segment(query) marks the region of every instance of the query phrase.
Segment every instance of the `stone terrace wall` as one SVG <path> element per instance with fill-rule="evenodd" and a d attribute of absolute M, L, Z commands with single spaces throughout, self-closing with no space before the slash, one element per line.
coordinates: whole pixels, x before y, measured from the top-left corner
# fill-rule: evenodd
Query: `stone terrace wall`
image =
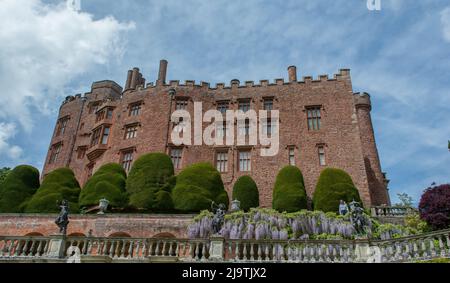
<path fill-rule="evenodd" d="M 159 215 L 125 214 L 117 215 L 111 214 L 104 215 L 70 215 L 70 222 L 68 228 L 68 235 L 88 236 L 90 229 L 93 237 L 111 237 L 111 236 L 148 238 L 155 237 L 166 237 L 187 238 L 187 228 L 193 219 L 194 215 Z M 48 214 L 0 214 L 0 236 L 12 236 L 41 235 L 45 236 L 54 235 L 59 232 L 57 226 L 53 223 L 58 215 Z"/>

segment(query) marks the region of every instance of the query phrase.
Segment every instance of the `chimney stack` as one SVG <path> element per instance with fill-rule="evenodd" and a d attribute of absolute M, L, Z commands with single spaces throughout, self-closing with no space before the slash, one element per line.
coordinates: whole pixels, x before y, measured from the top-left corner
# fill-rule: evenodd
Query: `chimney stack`
<path fill-rule="evenodd" d="M 157 83 L 158 85 L 162 85 L 166 83 L 166 78 L 168 62 L 167 60 L 161 60 L 160 63 L 158 79 Z"/>
<path fill-rule="evenodd" d="M 137 85 L 138 85 L 140 72 L 139 73 L 139 68 L 135 68 L 137 67 L 133 68 L 132 73 L 131 83 L 130 88 L 132 89 L 136 89 Z"/>
<path fill-rule="evenodd" d="M 129 70 L 127 74 L 127 78 L 125 87 L 125 91 L 131 88 L 131 84 L 132 76 L 133 71 L 131 70 Z"/>
<path fill-rule="evenodd" d="M 297 70 L 296 66 L 291 66 L 289 67 L 288 68 L 289 82 L 296 82 L 297 80 Z"/>

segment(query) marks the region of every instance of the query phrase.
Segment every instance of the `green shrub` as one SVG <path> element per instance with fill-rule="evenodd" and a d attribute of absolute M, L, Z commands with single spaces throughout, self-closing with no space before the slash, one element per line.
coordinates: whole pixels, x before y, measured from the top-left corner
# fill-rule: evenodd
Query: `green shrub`
<path fill-rule="evenodd" d="M 28 202 L 39 187 L 39 170 L 33 167 L 25 165 L 21 165 L 10 171 L 3 182 L 0 187 L 0 213 L 21 213 Z"/>
<path fill-rule="evenodd" d="M 69 203 L 69 208 L 72 213 L 77 213 L 79 209 L 78 201 L 80 192 L 80 187 L 78 182 L 76 179 L 72 170 L 68 168 L 61 168 L 56 170 L 55 170 L 48 174 L 43 181 L 41 186 L 36 193 L 31 199 L 27 205 L 25 211 L 28 213 L 56 213 L 60 211 L 59 204 L 62 200 L 67 200 Z"/>
<path fill-rule="evenodd" d="M 118 208 L 124 208 L 127 204 L 127 194 L 125 189 L 126 181 L 126 172 L 119 164 L 111 163 L 102 166 L 86 183 L 80 194 L 79 201 L 80 207 L 89 207 L 98 205 L 100 200 L 104 198 L 108 200 L 111 207 Z"/>
<path fill-rule="evenodd" d="M 143 156 L 136 160 L 128 176 L 126 183 L 126 189 L 129 195 L 129 202 L 132 207 L 143 210 L 155 212 L 169 212 L 173 210 L 172 201 L 168 199 L 176 181 L 174 174 L 174 170 L 172 162 L 168 155 L 161 153 L 152 153 Z"/>
<path fill-rule="evenodd" d="M 224 188 L 220 173 L 209 163 L 197 163 L 183 170 L 177 177 L 177 183 L 172 193 L 173 202 L 176 209 L 182 212 L 198 212 L 205 209 L 210 209 L 213 201 L 218 204 L 223 203 L 228 208 L 229 200 L 227 193 Z"/>
<path fill-rule="evenodd" d="M 302 210 L 307 208 L 307 196 L 304 185 L 303 176 L 301 172 L 297 167 L 293 166 L 285 166 L 279 173 L 276 180 L 273 192 L 273 208 L 280 212 L 294 212 Z"/>
<path fill-rule="evenodd" d="M 328 168 L 323 170 L 319 178 L 313 198 L 314 209 L 326 212 L 338 212 L 340 200 L 344 200 L 348 203 L 354 200 L 361 203 L 360 195 L 351 178 L 345 171 L 333 168 Z"/>
<path fill-rule="evenodd" d="M 233 190 L 233 194 L 232 199 L 240 201 L 240 208 L 245 211 L 249 211 L 251 208 L 255 208 L 259 207 L 259 192 L 256 184 L 253 179 L 249 176 L 243 176 L 238 179 L 234 185 Z"/>

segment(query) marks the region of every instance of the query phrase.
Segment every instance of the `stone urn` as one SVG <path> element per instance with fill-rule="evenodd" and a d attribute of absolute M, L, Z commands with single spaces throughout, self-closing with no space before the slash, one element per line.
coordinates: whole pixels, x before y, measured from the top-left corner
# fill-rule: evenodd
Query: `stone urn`
<path fill-rule="evenodd" d="M 231 206 L 230 212 L 231 211 L 232 212 L 240 211 L 240 201 L 236 199 L 232 201 Z"/>

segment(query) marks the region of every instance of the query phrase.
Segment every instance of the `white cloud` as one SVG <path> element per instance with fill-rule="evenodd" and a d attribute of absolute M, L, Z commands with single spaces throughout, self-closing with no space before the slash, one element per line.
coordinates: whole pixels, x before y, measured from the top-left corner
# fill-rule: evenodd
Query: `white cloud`
<path fill-rule="evenodd" d="M 450 42 L 450 7 L 448 7 L 442 11 L 441 14 L 441 20 L 443 31 L 443 35 L 445 40 L 449 42 Z"/>
<path fill-rule="evenodd" d="M 22 155 L 22 150 L 23 149 L 18 146 L 14 145 L 10 145 L 10 144 L 9 140 L 13 138 L 16 134 L 17 133 L 16 129 L 16 125 L 12 123 L 0 123 L 0 159 L 3 159 L 5 155 L 8 158 L 15 160 L 19 159 Z"/>
<path fill-rule="evenodd" d="M 0 5 L 0 43 L 0 83 L 2 90 L 0 97 L 0 120 L 19 123 L 28 133 L 33 129 L 32 112 L 50 113 L 49 106 L 60 102 L 61 98 L 65 96 L 64 87 L 76 77 L 90 70 L 98 64 L 106 64 L 112 59 L 121 58 L 124 51 L 123 33 L 134 27 L 134 23 L 121 23 L 112 17 L 108 17 L 101 19 L 94 19 L 92 15 L 84 12 L 78 12 L 69 8 L 62 2 L 57 5 L 44 4 L 41 0 L 1 0 Z"/>

